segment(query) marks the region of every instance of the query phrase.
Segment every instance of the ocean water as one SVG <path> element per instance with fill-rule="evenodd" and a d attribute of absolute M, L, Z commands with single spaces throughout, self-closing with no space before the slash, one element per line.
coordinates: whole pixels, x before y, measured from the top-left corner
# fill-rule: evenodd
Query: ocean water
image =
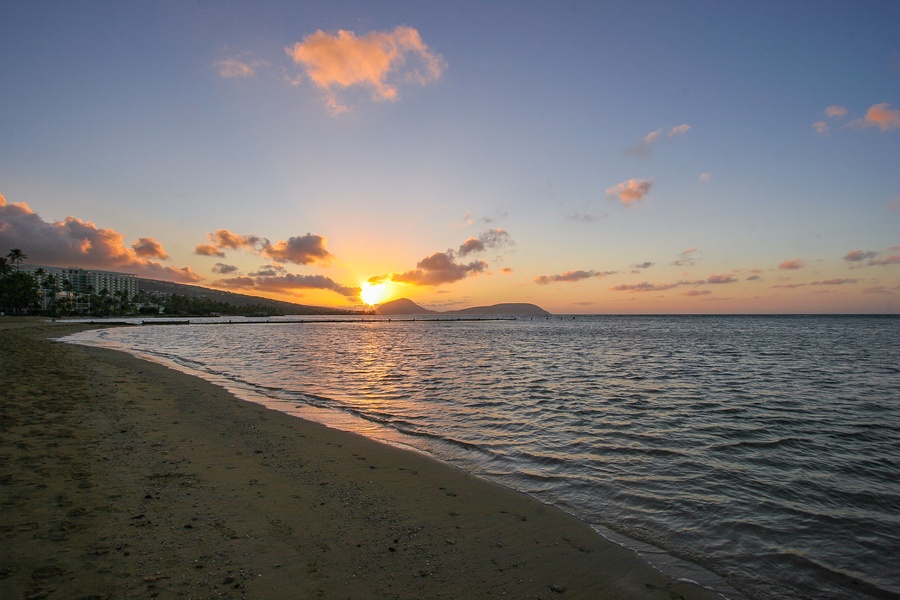
<path fill-rule="evenodd" d="M 405 444 L 563 508 L 678 576 L 699 580 L 730 598 L 900 598 L 900 317 L 863 316 L 556 316 L 548 318 L 468 321 L 360 318 L 332 321 L 202 324 L 111 329 L 74 336 L 77 341 L 123 349 L 205 376 L 245 397 L 392 443 Z"/>

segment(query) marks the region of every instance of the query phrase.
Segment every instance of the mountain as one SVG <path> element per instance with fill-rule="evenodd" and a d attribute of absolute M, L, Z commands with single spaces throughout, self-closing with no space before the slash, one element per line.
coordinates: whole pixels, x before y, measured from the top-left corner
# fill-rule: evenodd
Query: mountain
<path fill-rule="evenodd" d="M 375 309 L 375 313 L 381 315 L 443 314 L 468 315 L 499 316 L 550 316 L 549 312 L 533 304 L 523 303 L 505 303 L 488 306 L 483 306 L 443 312 L 434 311 L 423 308 L 411 300 L 403 298 L 384 303 Z"/>
<path fill-rule="evenodd" d="M 418 305 L 414 302 L 408 299 L 403 298 L 383 303 L 375 309 L 375 313 L 379 315 L 399 315 L 422 314 L 439 314 L 435 311 L 426 309 Z"/>
<path fill-rule="evenodd" d="M 155 296 L 167 296 L 175 294 L 192 298 L 202 298 L 235 306 L 263 306 L 275 309 L 286 315 L 344 314 L 348 314 L 352 311 L 304 305 L 247 295 L 195 286 L 163 281 L 139 278 L 138 283 L 139 290 Z"/>
<path fill-rule="evenodd" d="M 550 313 L 539 307 L 533 304 L 527 303 L 503 303 L 495 305 L 475 307 L 452 311 L 448 311 L 444 314 L 455 314 L 503 316 L 549 316 Z"/>

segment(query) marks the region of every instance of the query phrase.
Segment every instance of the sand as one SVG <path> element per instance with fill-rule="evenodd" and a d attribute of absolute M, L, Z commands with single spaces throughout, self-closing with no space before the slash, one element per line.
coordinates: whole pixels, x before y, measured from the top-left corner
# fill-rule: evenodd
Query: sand
<path fill-rule="evenodd" d="M 42 320 L 2 317 L 0 327 L 0 598 L 530 598 L 718 598 L 715 594 L 660 574 L 632 552 L 602 538 L 586 525 L 559 510 L 416 453 L 385 445 L 246 402 L 207 382 L 119 352 L 49 341 L 94 326 L 51 323 Z"/>

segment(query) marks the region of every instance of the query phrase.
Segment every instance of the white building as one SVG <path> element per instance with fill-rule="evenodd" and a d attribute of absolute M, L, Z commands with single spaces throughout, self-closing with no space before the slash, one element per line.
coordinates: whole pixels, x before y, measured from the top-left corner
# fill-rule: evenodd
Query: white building
<path fill-rule="evenodd" d="M 124 273 L 66 267 L 67 268 L 29 264 L 22 264 L 18 266 L 20 272 L 26 273 L 36 278 L 40 286 L 46 288 L 45 284 L 50 277 L 54 278 L 58 296 L 69 296 L 75 299 L 75 311 L 87 309 L 87 298 L 81 298 L 92 294 L 100 294 L 105 290 L 111 297 L 120 292 L 126 292 L 129 299 L 134 297 L 139 292 L 137 275 Z M 50 298 L 45 298 L 45 304 L 49 303 Z M 42 273 L 38 274 L 39 269 Z"/>

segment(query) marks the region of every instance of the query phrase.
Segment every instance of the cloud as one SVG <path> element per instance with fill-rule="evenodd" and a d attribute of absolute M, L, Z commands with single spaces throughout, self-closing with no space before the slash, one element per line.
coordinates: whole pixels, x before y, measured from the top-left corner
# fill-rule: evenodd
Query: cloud
<path fill-rule="evenodd" d="M 646 281 L 636 284 L 623 284 L 609 288 L 610 290 L 615 291 L 640 292 L 654 292 L 665 291 L 682 285 L 683 282 L 679 282 L 662 284 L 654 284 Z"/>
<path fill-rule="evenodd" d="M 488 268 L 488 264 L 482 260 L 474 261 L 468 264 L 456 262 L 454 253 L 451 249 L 446 252 L 437 252 L 419 261 L 416 269 L 397 274 L 376 276 L 369 279 L 370 283 L 377 283 L 389 280 L 395 282 L 418 286 L 433 286 L 456 282 L 470 275 L 483 272 Z"/>
<path fill-rule="evenodd" d="M 328 277 L 317 275 L 300 275 L 288 273 L 283 275 L 269 276 L 242 276 L 217 280 L 211 284 L 219 288 L 263 291 L 274 292 L 296 292 L 300 290 L 315 289 L 331 291 L 354 300 L 358 300 L 361 289 L 357 287 L 345 286 L 337 283 Z"/>
<path fill-rule="evenodd" d="M 472 253 L 482 252 L 489 248 L 493 248 L 511 245 L 515 245 L 508 233 L 503 228 L 498 228 L 483 232 L 478 238 L 472 237 L 468 238 L 458 249 L 458 256 L 465 256 Z"/>
<path fill-rule="evenodd" d="M 71 216 L 67 217 L 62 221 L 46 222 L 25 203 L 8 203 L 4 196 L 0 194 L 0 248 L 21 248 L 34 264 L 130 272 L 144 277 L 182 282 L 196 282 L 203 279 L 188 267 L 178 268 L 163 265 L 150 259 L 157 258 L 165 260 L 167 256 L 161 244 L 153 238 L 141 238 L 130 246 L 126 246 L 123 234 L 111 229 L 98 227 L 93 223 Z"/>
<path fill-rule="evenodd" d="M 509 267 L 504 267 L 499 271 L 503 274 L 511 274 L 514 272 L 513 268 Z"/>
<path fill-rule="evenodd" d="M 695 290 L 690 290 L 683 293 L 682 295 L 692 297 L 698 296 L 707 295 L 711 294 L 712 292 L 708 290 L 699 290 L 693 289 Z"/>
<path fill-rule="evenodd" d="M 882 131 L 888 131 L 894 129 L 900 128 L 900 110 L 891 109 L 890 104 L 886 103 L 880 103 L 870 107 L 862 121 L 857 123 L 862 126 L 876 126 Z"/>
<path fill-rule="evenodd" d="M 830 126 L 827 122 L 823 121 L 815 121 L 811 126 L 818 134 L 823 135 L 827 135 L 830 131 Z"/>
<path fill-rule="evenodd" d="M 625 205 L 630 205 L 643 199 L 649 192 L 653 184 L 651 179 L 630 179 L 611 187 L 606 190 L 607 196 L 616 197 Z"/>
<path fill-rule="evenodd" d="M 857 279 L 843 278 L 837 278 L 820 281 L 814 281 L 809 283 L 809 285 L 819 286 L 823 285 L 826 286 L 832 286 L 858 283 L 860 281 Z"/>
<path fill-rule="evenodd" d="M 826 108 L 823 113 L 827 117 L 833 119 L 840 119 L 845 117 L 849 113 L 845 107 L 836 105 L 833 105 Z M 820 120 L 813 123 L 811 126 L 819 135 L 828 135 L 831 130 L 831 126 L 827 121 Z"/>
<path fill-rule="evenodd" d="M 639 141 L 632 146 L 624 150 L 624 154 L 642 157 L 648 157 L 652 152 L 653 146 L 662 134 L 663 129 L 658 129 L 648 133 Z M 683 124 L 672 128 L 668 132 L 668 137 L 672 138 L 678 136 L 683 135 L 689 131 L 691 126 L 687 124 Z"/>
<path fill-rule="evenodd" d="M 875 258 L 879 254 L 878 252 L 870 251 L 852 250 L 845 255 L 842 260 L 856 263 L 864 261 L 870 259 Z"/>
<path fill-rule="evenodd" d="M 238 267 L 232 265 L 228 265 L 223 263 L 216 263 L 211 269 L 212 273 L 221 274 L 223 275 L 233 273 L 238 271 Z"/>
<path fill-rule="evenodd" d="M 713 284 L 725 284 L 732 283 L 738 281 L 738 279 L 731 275 L 711 275 L 707 278 L 706 283 Z"/>
<path fill-rule="evenodd" d="M 254 76 L 257 68 L 266 64 L 265 62 L 256 60 L 244 60 L 237 58 L 230 58 L 215 62 L 213 65 L 218 71 L 219 76 L 223 78 L 241 78 Z"/>
<path fill-rule="evenodd" d="M 572 214 L 567 216 L 566 218 L 574 221 L 591 222 L 607 219 L 611 214 L 608 212 L 601 215 L 595 215 L 587 213 L 579 214 Z"/>
<path fill-rule="evenodd" d="M 900 246 L 896 247 L 892 247 L 882 251 L 869 251 L 853 250 L 847 253 L 843 258 L 843 260 L 851 263 L 850 269 L 862 268 L 865 266 L 887 266 L 900 264 L 900 254 L 896 253 L 900 250 Z"/>
<path fill-rule="evenodd" d="M 304 265 L 316 263 L 327 264 L 333 257 L 325 247 L 326 239 L 321 236 L 308 233 L 304 236 L 292 237 L 285 241 L 281 241 L 274 245 L 270 245 L 266 240 L 262 254 L 278 261 Z"/>
<path fill-rule="evenodd" d="M 878 258 L 870 260 L 866 263 L 870 266 L 881 266 L 900 265 L 900 254 L 895 254 L 882 258 Z"/>
<path fill-rule="evenodd" d="M 805 264 L 805 260 L 801 259 L 793 259 L 787 260 L 779 264 L 778 268 L 782 270 L 796 270 L 804 268 Z"/>
<path fill-rule="evenodd" d="M 663 130 L 659 129 L 649 133 L 637 143 L 630 147 L 624 150 L 624 154 L 642 157 L 646 157 L 650 155 L 652 151 L 653 143 L 658 139 Z"/>
<path fill-rule="evenodd" d="M 790 284 L 777 284 L 770 286 L 773 288 L 792 289 L 804 287 L 808 284 L 805 283 L 794 283 Z"/>
<path fill-rule="evenodd" d="M 600 272 L 592 270 L 588 271 L 580 270 L 574 271 L 567 271 L 561 274 L 549 275 L 542 275 L 534 278 L 534 282 L 539 285 L 546 285 L 559 282 L 566 283 L 571 283 L 595 277 L 601 278 L 615 273 L 613 272 Z"/>
<path fill-rule="evenodd" d="M 648 261 L 644 261 L 646 262 L 631 265 L 630 268 L 637 270 L 642 270 L 651 268 L 655 263 Z"/>
<path fill-rule="evenodd" d="M 698 178 L 700 182 L 706 182 L 710 180 L 712 175 L 710 172 L 701 172 Z"/>
<path fill-rule="evenodd" d="M 326 240 L 323 236 L 308 233 L 303 236 L 296 236 L 272 244 L 268 239 L 253 235 L 243 235 L 234 233 L 226 229 L 220 229 L 207 235 L 211 244 L 202 244 L 195 247 L 194 253 L 200 255 L 225 257 L 224 249 L 234 249 L 247 251 L 267 257 L 277 261 L 305 265 L 317 263 L 322 264 L 327 264 L 333 259 L 333 255 L 325 248 Z"/>
<path fill-rule="evenodd" d="M 249 249 L 256 250 L 261 248 L 268 244 L 269 241 L 254 235 L 241 235 L 233 233 L 226 229 L 220 229 L 215 232 L 207 235 L 211 242 L 220 249 L 224 248 L 235 249 Z"/>
<path fill-rule="evenodd" d="M 214 245 L 210 244 L 200 244 L 195 247 L 194 254 L 205 256 L 215 256 L 224 258 L 226 254 Z"/>
<path fill-rule="evenodd" d="M 357 86 L 370 90 L 374 99 L 395 101 L 398 97 L 396 80 L 411 81 L 424 85 L 440 78 L 447 65 L 441 55 L 433 52 L 422 40 L 418 30 L 409 27 L 399 26 L 392 31 L 374 31 L 358 37 L 353 31 L 340 30 L 336 33 L 329 33 L 319 30 L 284 50 L 294 62 L 303 68 L 309 80 L 325 94 L 326 103 L 335 115 L 350 109 L 338 100 L 338 91 Z"/>
<path fill-rule="evenodd" d="M 167 260 L 169 257 L 164 250 L 161 243 L 153 238 L 142 237 L 132 244 L 132 248 L 137 256 L 144 258 L 157 258 L 161 260 Z"/>
<path fill-rule="evenodd" d="M 695 248 L 687 248 L 679 254 L 677 258 L 671 264 L 674 266 L 693 266 L 697 261 L 701 259 L 700 255 L 702 251 Z"/>

